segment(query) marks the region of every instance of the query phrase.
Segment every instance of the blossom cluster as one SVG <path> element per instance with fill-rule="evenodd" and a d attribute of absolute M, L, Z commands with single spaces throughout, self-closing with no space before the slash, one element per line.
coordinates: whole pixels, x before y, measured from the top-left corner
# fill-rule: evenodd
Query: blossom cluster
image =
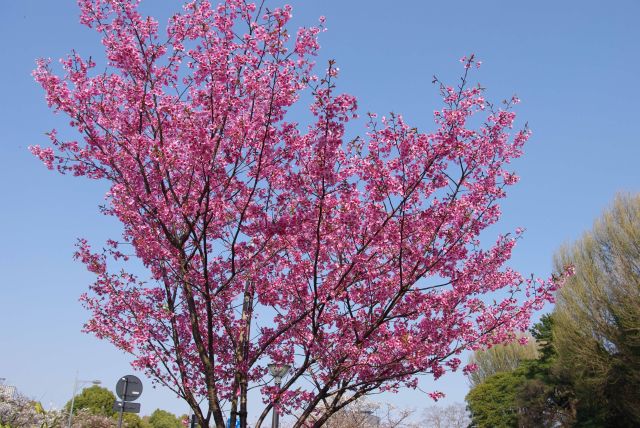
<path fill-rule="evenodd" d="M 470 84 L 468 74 L 481 64 L 472 56 L 463 59 L 464 77 L 456 88 L 438 82 L 444 106 L 434 114 L 435 130 L 423 133 L 396 114 L 379 119 L 372 114 L 363 136 L 347 141 L 345 127 L 358 116 L 355 97 L 337 92 L 338 69 L 332 61 L 321 75 L 313 74 L 321 26 L 299 29 L 293 38 L 287 27 L 293 13 L 290 7 L 269 9 L 239 0 L 228 0 L 216 6 L 204 0 L 190 1 L 171 18 L 163 35 L 156 20 L 141 15 L 136 0 L 80 0 L 81 22 L 102 34 L 108 70 L 99 72 L 94 61 L 73 53 L 61 62 L 64 74 L 58 76 L 48 60 L 39 60 L 33 75 L 45 90 L 48 105 L 69 116 L 81 139 L 63 142 L 52 130 L 50 147 L 31 149 L 48 166 L 61 172 L 109 181 L 105 214 L 118 218 L 125 232 L 97 254 L 86 241 L 79 241 L 77 256 L 97 278 L 82 300 L 92 315 L 85 329 L 135 356 L 135 365 L 185 398 L 194 409 L 204 396 L 217 425 L 223 424 L 222 405 L 230 402 L 233 417 L 244 414 L 236 398 L 265 380 L 269 361 L 293 366 L 283 385 L 262 387 L 268 409 L 274 405 L 286 413 L 303 409 L 301 423 L 324 401 L 417 385 L 417 376 L 428 372 L 435 378 L 461 367 L 460 352 L 516 338 L 515 333 L 526 328 L 532 313 L 551 298 L 558 281 L 532 281 L 506 266 L 520 233 L 506 234 L 487 247 L 480 244 L 480 233 L 500 218 L 499 202 L 518 178 L 508 167 L 511 160 L 520 156 L 530 131 L 513 131 L 515 116 L 509 103 L 497 110 L 484 99 L 484 88 Z M 312 94 L 312 124 L 305 129 L 289 119 L 288 111 L 306 90 Z M 124 271 L 112 273 L 108 264 L 126 259 L 125 247 L 149 270 L 145 279 Z M 209 412 L 195 412 L 202 421 Z"/>

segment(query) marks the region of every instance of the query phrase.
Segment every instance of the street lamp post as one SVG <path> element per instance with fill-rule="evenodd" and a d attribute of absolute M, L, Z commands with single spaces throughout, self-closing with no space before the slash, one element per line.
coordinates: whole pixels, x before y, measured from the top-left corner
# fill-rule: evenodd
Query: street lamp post
<path fill-rule="evenodd" d="M 71 428 L 72 424 L 73 411 L 74 407 L 76 393 L 79 386 L 90 383 L 94 385 L 102 384 L 100 380 L 82 380 L 78 379 L 77 374 L 75 378 L 72 398 L 70 406 L 68 422 L 68 428 Z"/>
<path fill-rule="evenodd" d="M 268 365 L 269 373 L 274 377 L 275 383 L 279 390 L 281 385 L 282 379 L 288 373 L 290 366 L 286 364 L 278 364 L 272 363 Z M 276 407 L 274 402 L 272 413 L 272 428 L 279 428 L 279 414 Z"/>

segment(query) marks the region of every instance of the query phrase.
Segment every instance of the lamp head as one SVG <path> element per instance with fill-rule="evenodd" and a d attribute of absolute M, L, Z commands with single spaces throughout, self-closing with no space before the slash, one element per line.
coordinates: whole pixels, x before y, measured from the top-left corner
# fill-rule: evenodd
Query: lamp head
<path fill-rule="evenodd" d="M 278 383 L 288 372 L 291 367 L 290 365 L 284 364 L 280 364 L 272 363 L 268 365 L 268 367 L 269 373 L 275 378 Z"/>

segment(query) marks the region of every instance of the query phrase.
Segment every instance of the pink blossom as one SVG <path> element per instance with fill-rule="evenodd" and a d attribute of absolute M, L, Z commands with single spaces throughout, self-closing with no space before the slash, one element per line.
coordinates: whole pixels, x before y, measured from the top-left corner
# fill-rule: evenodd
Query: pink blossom
<path fill-rule="evenodd" d="M 337 91 L 338 68 L 332 60 L 323 76 L 314 74 L 320 27 L 301 28 L 293 38 L 287 28 L 293 12 L 290 7 L 267 9 L 239 0 L 228 0 L 216 7 L 205 0 L 190 1 L 170 21 L 163 37 L 156 20 L 141 15 L 136 0 L 80 0 L 81 22 L 100 33 L 106 54 L 104 67 L 73 53 L 63 60 L 59 76 L 47 60 L 39 60 L 33 74 L 54 110 L 67 114 L 80 140 L 61 141 L 51 132 L 51 147 L 29 149 L 51 169 L 108 182 L 104 213 L 121 221 L 123 233 L 102 251 L 93 251 L 86 241 L 79 241 L 76 256 L 97 278 L 80 300 L 92 315 L 84 329 L 134 356 L 134 366 L 187 400 L 201 425 L 225 426 L 222 402 L 230 406 L 232 421 L 247 410 L 243 400 L 250 388 L 262 388 L 265 406 L 255 402 L 261 425 L 272 407 L 302 416 L 296 426 L 303 426 L 326 398 L 416 387 L 418 374 L 430 374 L 435 380 L 460 367 L 459 353 L 514 339 L 516 331 L 526 330 L 532 313 L 551 300 L 562 279 L 528 280 L 507 266 L 520 232 L 481 242 L 480 235 L 501 218 L 500 202 L 518 178 L 508 165 L 521 155 L 529 130 L 512 132 L 516 119 L 509 102 L 501 109 L 485 109 L 484 89 L 469 81 L 475 56 L 463 57 L 463 80 L 452 87 L 438 82 L 443 106 L 435 113 L 433 130 L 418 130 L 398 114 L 369 115 L 367 128 L 356 139 L 349 123 L 357 116 L 357 98 Z M 311 98 L 309 126 L 299 126 L 288 112 L 301 100 Z M 279 388 L 267 372 L 268 361 L 292 366 Z M 132 256 L 147 269 L 144 278 L 128 273 L 125 262 Z M 428 395 L 436 401 L 444 395 L 436 391 Z"/>

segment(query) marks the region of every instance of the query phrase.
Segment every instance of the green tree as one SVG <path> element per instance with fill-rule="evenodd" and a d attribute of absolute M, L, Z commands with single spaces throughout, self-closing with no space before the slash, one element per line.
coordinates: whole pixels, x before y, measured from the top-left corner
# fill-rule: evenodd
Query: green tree
<path fill-rule="evenodd" d="M 481 428 L 505 428 L 517 426 L 518 420 L 518 409 L 516 403 L 516 398 L 526 380 L 524 374 L 519 370 L 499 372 L 488 377 L 481 383 L 477 385 L 467 394 L 466 399 L 472 422 L 470 426 Z"/>
<path fill-rule="evenodd" d="M 151 415 L 148 420 L 150 426 L 154 428 L 182 428 L 182 424 L 180 420 L 173 414 L 167 411 L 159 409 L 156 409 Z"/>
<path fill-rule="evenodd" d="M 517 426 L 523 428 L 541 428 L 563 426 L 571 426 L 574 421 L 574 396 L 571 383 L 556 370 L 556 361 L 557 355 L 553 345 L 553 318 L 545 314 L 531 330 L 531 334 L 536 341 L 531 343 L 537 347 L 538 359 L 521 359 L 517 367 L 511 370 L 503 370 L 484 379 L 475 385 L 467 396 L 468 407 L 472 416 L 472 425 L 476 427 L 506 427 Z"/>
<path fill-rule="evenodd" d="M 536 360 L 538 353 L 537 346 L 531 335 L 524 335 L 529 340 L 525 345 L 521 344 L 517 341 L 512 343 L 497 345 L 485 350 L 481 349 L 476 351 L 469 359 L 469 363 L 477 365 L 477 370 L 468 375 L 472 387 L 476 386 L 492 375 L 501 372 L 511 371 L 517 368 L 523 360 Z"/>
<path fill-rule="evenodd" d="M 113 410 L 113 406 L 116 400 L 115 395 L 107 389 L 96 385 L 83 389 L 81 393 L 76 396 L 74 402 L 74 413 L 81 409 L 86 409 L 91 413 L 95 415 L 113 416 L 116 412 Z M 65 405 L 65 409 L 68 413 L 71 406 L 71 400 Z"/>
<path fill-rule="evenodd" d="M 149 422 L 141 418 L 137 414 L 131 413 L 123 413 L 123 426 L 127 428 L 150 428 L 153 426 Z M 117 420 L 119 416 L 117 413 L 113 418 Z"/>
<path fill-rule="evenodd" d="M 592 230 L 585 233 L 576 243 L 562 247 L 555 257 L 555 267 L 559 271 L 568 265 L 574 266 L 575 275 L 569 278 L 558 294 L 553 316 L 555 321 L 553 332 L 559 366 L 573 382 L 576 392 L 578 425 L 585 426 L 640 427 L 640 195 L 619 195 L 614 202 L 595 223 Z"/>
<path fill-rule="evenodd" d="M 532 327 L 531 332 L 537 343 L 539 358 L 534 360 L 523 361 L 519 368 L 526 379 L 516 396 L 516 406 L 518 410 L 518 426 L 523 427 L 541 428 L 563 426 L 572 426 L 575 418 L 575 403 L 573 387 L 570 381 L 558 367 L 557 362 L 557 353 L 554 346 L 552 331 L 554 323 L 552 315 L 543 315 L 540 321 Z"/>

